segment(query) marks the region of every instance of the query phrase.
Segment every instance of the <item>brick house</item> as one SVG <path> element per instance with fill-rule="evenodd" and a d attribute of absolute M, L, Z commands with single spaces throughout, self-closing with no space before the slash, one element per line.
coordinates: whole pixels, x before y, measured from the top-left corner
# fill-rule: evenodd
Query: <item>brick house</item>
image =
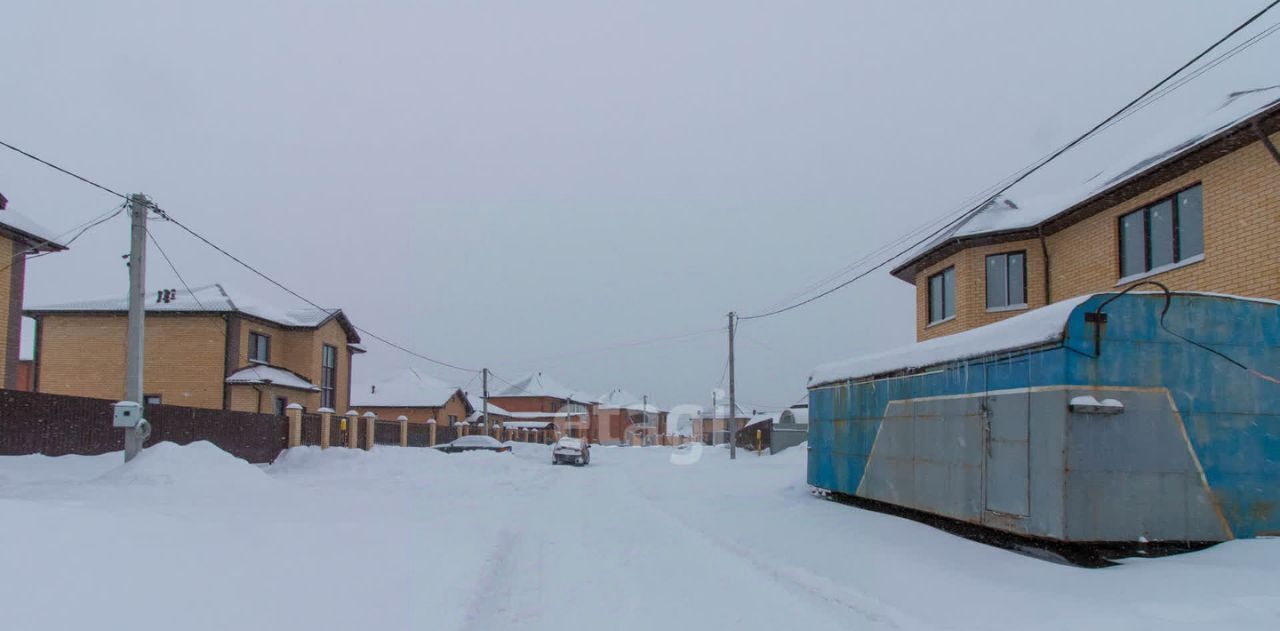
<path fill-rule="evenodd" d="M 378 418 L 392 420 L 404 415 L 411 423 L 425 423 L 434 419 L 439 426 L 451 426 L 465 421 L 475 410 L 462 390 L 410 368 L 406 368 L 379 380 L 353 384 L 350 407 L 362 415 L 367 412 L 373 412 Z"/>
<path fill-rule="evenodd" d="M 598 421 L 595 432 L 592 437 L 598 443 L 624 443 L 629 441 L 632 436 L 638 435 L 646 442 L 653 442 L 658 436 L 665 434 L 666 414 L 655 405 L 647 404 L 644 399 L 621 389 L 616 389 L 597 398 L 596 414 Z"/>
<path fill-rule="evenodd" d="M 1115 290 L 1142 280 L 1155 280 L 1174 290 L 1216 292 L 1280 300 L 1280 150 L 1280 86 L 1236 93 L 1209 115 L 1173 132 L 1134 159 L 1120 163 L 1063 195 L 1025 200 L 999 198 L 970 213 L 968 217 L 912 254 L 892 274 L 916 286 L 918 342 L 979 327 L 1037 307 L 1086 293 Z"/>
<path fill-rule="evenodd" d="M 8 200 L 0 194 L 0 259 L 4 266 L 0 271 L 0 305 L 5 305 L 0 311 L 0 331 L 4 331 L 0 343 L 0 387 L 7 389 L 20 389 L 23 383 L 19 358 L 26 261 L 28 255 L 67 250 L 50 232 L 30 220 L 20 213 L 7 208 Z"/>
<path fill-rule="evenodd" d="M 543 421 L 553 423 L 558 432 L 574 436 L 591 436 L 592 428 L 596 426 L 596 404 L 594 397 L 567 387 L 538 371 L 510 384 L 508 388 L 490 396 L 489 401 L 507 410 L 514 420 L 528 422 Z"/>
<path fill-rule="evenodd" d="M 312 411 L 324 407 L 344 412 L 349 406 L 352 356 L 363 352 L 357 331 L 340 309 L 284 308 L 253 300 L 216 284 L 192 289 L 158 291 L 146 306 L 144 393 L 148 402 L 227 410 L 279 413 L 292 402 Z M 25 312 L 36 321 L 34 385 L 37 392 L 115 399 L 124 397 L 127 311 L 126 297 L 35 307 Z"/>

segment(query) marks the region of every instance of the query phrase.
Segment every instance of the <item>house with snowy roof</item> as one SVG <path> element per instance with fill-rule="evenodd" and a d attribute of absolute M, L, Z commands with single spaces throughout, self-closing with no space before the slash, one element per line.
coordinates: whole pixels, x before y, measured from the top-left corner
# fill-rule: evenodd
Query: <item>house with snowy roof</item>
<path fill-rule="evenodd" d="M 258 300 L 218 283 L 186 290 L 165 289 L 153 292 L 145 306 L 146 318 L 144 395 L 147 403 L 280 414 L 292 402 L 311 410 L 328 408 L 341 412 L 349 408 L 352 357 L 363 352 L 358 332 L 341 309 L 296 308 Z M 40 392 L 119 400 L 124 397 L 127 309 L 127 297 L 122 296 L 33 307 L 24 312 L 35 320 L 34 388 Z"/>
<path fill-rule="evenodd" d="M 361 415 L 371 411 L 379 418 L 393 420 L 405 415 L 410 423 L 426 423 L 433 421 L 441 426 L 451 426 L 465 421 L 476 409 L 461 388 L 441 381 L 412 368 L 405 368 L 379 379 L 354 383 L 351 396 L 351 407 Z"/>
<path fill-rule="evenodd" d="M 657 437 L 666 434 L 666 413 L 646 400 L 623 389 L 616 389 L 597 397 L 597 410 L 598 428 L 592 438 L 598 442 L 618 444 L 631 443 L 636 438 L 648 444 L 656 441 Z"/>
<path fill-rule="evenodd" d="M 1116 161 L 1082 184 L 1059 194 L 1026 198 L 1000 197 L 970 211 L 937 237 L 907 255 L 892 275 L 917 287 L 917 340 L 924 341 L 990 324 L 1031 309 L 1090 292 L 1110 291 L 1143 280 L 1155 280 L 1174 290 L 1206 291 L 1273 299 L 1280 298 L 1280 100 L 1280 85 L 1234 93 L 1202 117 L 1172 128 L 1128 159 Z"/>
<path fill-rule="evenodd" d="M 7 306 L 0 310 L 0 330 L 3 334 L 0 338 L 0 387 L 7 389 L 17 389 L 23 380 L 19 380 L 20 366 L 19 357 L 26 260 L 28 256 L 67 250 L 66 246 L 60 243 L 60 238 L 19 212 L 8 208 L 9 201 L 0 194 L 0 257 L 6 264 L 0 271 L 0 304 Z"/>
<path fill-rule="evenodd" d="M 552 423 L 559 433 L 582 437 L 591 436 L 592 428 L 596 426 L 596 397 L 565 386 L 549 375 L 539 372 L 535 372 L 507 384 L 506 388 L 489 397 L 490 403 L 498 405 L 508 411 L 514 421 Z"/>

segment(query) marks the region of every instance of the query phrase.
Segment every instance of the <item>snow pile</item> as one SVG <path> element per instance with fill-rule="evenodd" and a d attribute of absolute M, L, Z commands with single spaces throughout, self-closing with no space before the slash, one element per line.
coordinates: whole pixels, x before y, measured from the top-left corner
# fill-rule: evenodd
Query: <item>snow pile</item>
<path fill-rule="evenodd" d="M 814 370 L 809 379 L 810 387 L 818 386 L 898 371 L 926 367 L 943 363 L 988 355 L 997 352 L 1031 347 L 1062 340 L 1066 323 L 1075 308 L 1093 296 L 1083 295 L 1046 306 L 991 324 L 959 333 L 881 352 L 821 365 Z"/>
<path fill-rule="evenodd" d="M 209 441 L 198 441 L 186 445 L 164 442 L 143 450 L 134 460 L 108 471 L 99 477 L 96 481 L 116 485 L 221 487 L 230 486 L 246 486 L 264 483 L 268 479 L 261 469 L 220 449 Z"/>
<path fill-rule="evenodd" d="M 386 480 L 424 478 L 437 474 L 439 466 L 438 459 L 449 456 L 435 449 L 414 447 L 376 446 L 372 452 L 360 449 L 338 448 L 322 449 L 317 446 L 303 446 L 289 449 L 281 453 L 267 471 L 270 475 L 301 476 L 329 479 L 339 478 L 343 479 Z"/>
<path fill-rule="evenodd" d="M 92 456 L 68 455 L 54 457 L 41 454 L 35 454 L 19 456 L 0 457 L 0 486 L 16 484 L 47 482 L 77 482 L 93 480 L 123 462 L 122 451 Z"/>

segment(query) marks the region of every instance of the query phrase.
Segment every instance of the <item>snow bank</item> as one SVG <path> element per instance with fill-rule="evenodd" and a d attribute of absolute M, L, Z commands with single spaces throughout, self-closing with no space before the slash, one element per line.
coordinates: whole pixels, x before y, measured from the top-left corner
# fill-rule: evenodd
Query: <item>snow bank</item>
<path fill-rule="evenodd" d="M 989 325 L 907 346 L 821 365 L 814 370 L 809 379 L 810 387 L 897 371 L 919 368 L 986 355 L 997 352 L 1031 347 L 1056 341 L 1062 339 L 1066 323 L 1073 310 L 1093 295 L 1084 295 L 1051 304 Z"/>
<path fill-rule="evenodd" d="M 67 455 L 54 457 L 38 454 L 0 457 L 0 485 L 54 482 L 81 482 L 95 479 L 123 462 L 123 452 L 112 452 L 95 456 Z"/>
<path fill-rule="evenodd" d="M 164 442 L 143 450 L 134 460 L 110 470 L 97 478 L 98 482 L 117 485 L 170 486 L 193 486 L 218 487 L 262 484 L 268 479 L 261 469 L 220 449 L 209 441 L 198 441 L 186 445 Z"/>
<path fill-rule="evenodd" d="M 449 456 L 435 449 L 416 447 L 376 446 L 372 452 L 360 449 L 338 448 L 322 449 L 316 446 L 304 446 L 289 449 L 281 453 L 267 471 L 272 475 L 304 475 L 321 478 L 364 479 L 398 479 L 428 477 L 438 472 L 439 466 L 437 460 Z"/>

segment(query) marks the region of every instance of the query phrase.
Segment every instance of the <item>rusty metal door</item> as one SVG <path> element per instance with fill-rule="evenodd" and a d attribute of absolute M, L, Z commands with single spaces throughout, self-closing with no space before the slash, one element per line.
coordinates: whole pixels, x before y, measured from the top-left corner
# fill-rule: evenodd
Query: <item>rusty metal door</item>
<path fill-rule="evenodd" d="M 985 440 L 985 511 L 1023 517 L 1029 514 L 1029 393 L 1023 392 L 985 397 L 983 411 L 986 423 Z"/>

